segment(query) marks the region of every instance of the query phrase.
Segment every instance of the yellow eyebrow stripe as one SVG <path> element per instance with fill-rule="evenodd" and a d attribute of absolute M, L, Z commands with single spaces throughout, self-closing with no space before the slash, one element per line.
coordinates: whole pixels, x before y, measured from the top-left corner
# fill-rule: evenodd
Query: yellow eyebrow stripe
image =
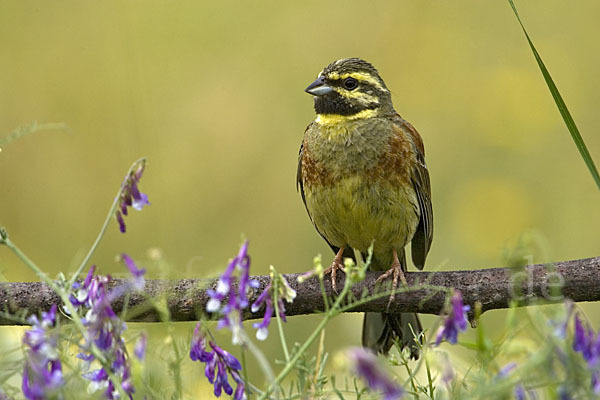
<path fill-rule="evenodd" d="M 334 80 L 341 79 L 345 79 L 351 77 L 357 80 L 369 83 L 376 87 L 381 91 L 388 92 L 388 90 L 375 78 L 371 75 L 367 73 L 361 72 L 356 72 L 340 74 L 336 72 L 330 72 L 327 77 Z"/>

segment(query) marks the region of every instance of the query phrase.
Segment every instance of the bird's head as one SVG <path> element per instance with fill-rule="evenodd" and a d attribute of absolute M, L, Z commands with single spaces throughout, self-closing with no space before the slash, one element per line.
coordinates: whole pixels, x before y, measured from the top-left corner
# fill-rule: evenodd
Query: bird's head
<path fill-rule="evenodd" d="M 348 58 L 335 61 L 323 69 L 319 74 L 316 80 L 304 90 L 314 96 L 314 105 L 318 118 L 334 118 L 338 120 L 349 120 L 367 118 L 392 112 L 393 108 L 390 93 L 377 71 L 370 63 L 358 58 Z"/>

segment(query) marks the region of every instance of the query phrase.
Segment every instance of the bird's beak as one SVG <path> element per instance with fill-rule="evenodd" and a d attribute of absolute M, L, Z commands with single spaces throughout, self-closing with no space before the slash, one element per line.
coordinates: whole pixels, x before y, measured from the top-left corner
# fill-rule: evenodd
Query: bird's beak
<path fill-rule="evenodd" d="M 304 91 L 314 96 L 321 96 L 331 92 L 333 89 L 325 83 L 325 79 L 322 75 L 320 77 L 308 86 Z"/>

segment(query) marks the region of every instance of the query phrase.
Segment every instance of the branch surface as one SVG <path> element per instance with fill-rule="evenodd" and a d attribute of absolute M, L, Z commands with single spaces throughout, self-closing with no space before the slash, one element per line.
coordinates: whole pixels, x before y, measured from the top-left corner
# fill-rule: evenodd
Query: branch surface
<path fill-rule="evenodd" d="M 410 288 L 397 290 L 394 301 L 389 304 L 388 312 L 416 312 L 426 314 L 439 314 L 444 308 L 447 290 L 453 288 L 461 291 L 465 304 L 470 304 L 472 311 L 476 302 L 480 302 L 482 313 L 489 310 L 508 308 L 512 300 L 517 300 L 521 306 L 562 302 L 567 299 L 577 302 L 600 301 L 600 257 L 528 266 L 518 270 L 506 268 L 494 268 L 475 270 L 422 272 L 410 272 L 404 273 Z M 144 291 L 140 293 L 129 292 L 113 301 L 113 309 L 119 315 L 123 310 L 125 301 L 128 302 L 125 320 L 136 322 L 161 322 L 161 313 L 147 299 L 155 302 L 164 298 L 170 321 L 196 321 L 204 310 L 209 299 L 205 290 L 216 287 L 217 279 L 183 279 L 179 280 L 146 280 Z M 54 304 L 60 305 L 60 299 L 46 284 L 38 282 L 0 282 L 0 325 L 22 325 L 27 316 L 48 310 Z M 313 277 L 300 284 L 296 279 L 302 274 L 285 274 L 290 286 L 298 292 L 293 304 L 286 304 L 286 316 L 314 314 L 324 311 L 325 305 L 318 278 Z M 375 281 L 381 273 L 369 271 L 363 281 L 352 287 L 354 298 L 361 298 L 366 292 L 370 295 L 380 292 L 386 288 L 375 287 Z M 370 312 L 387 310 L 389 295 L 381 295 L 370 301 L 353 307 L 349 312 Z M 251 304 L 269 283 L 269 276 L 254 276 L 261 286 L 249 295 Z M 329 299 L 335 296 L 327 275 L 323 281 Z M 257 319 L 263 316 L 260 312 L 244 314 L 244 319 Z M 337 287 L 342 288 L 344 284 L 344 273 L 338 273 Z M 125 284 L 124 280 L 117 279 L 110 283 L 112 287 Z"/>

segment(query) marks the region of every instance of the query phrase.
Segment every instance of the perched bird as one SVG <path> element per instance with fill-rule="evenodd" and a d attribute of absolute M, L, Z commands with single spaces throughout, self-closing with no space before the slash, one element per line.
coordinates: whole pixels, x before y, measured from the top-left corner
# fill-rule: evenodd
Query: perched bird
<path fill-rule="evenodd" d="M 317 79 L 304 90 L 314 96 L 315 120 L 308 125 L 300 148 L 297 176 L 297 185 L 308 213 L 319 234 L 324 238 L 336 254 L 331 265 L 325 272 L 330 272 L 334 289 L 336 272 L 343 267 L 343 257 L 354 257 L 352 248 L 365 254 L 373 242 L 373 256 L 370 268 L 374 270 L 387 270 L 377 281 L 392 278 L 392 288 L 396 289 L 399 279 L 405 284 L 406 261 L 404 248 L 410 241 L 413 262 L 418 269 L 423 269 L 432 240 L 433 231 L 429 173 L 425 164 L 423 142 L 417 131 L 394 110 L 390 92 L 378 72 L 370 63 L 358 58 L 348 58 L 333 62 L 320 72 Z M 422 328 L 416 313 L 394 313 L 365 313 L 362 337 L 362 345 L 378 352 L 387 353 L 397 338 L 403 347 L 409 347 L 413 358 L 420 356 L 414 336 L 421 334 Z"/>

